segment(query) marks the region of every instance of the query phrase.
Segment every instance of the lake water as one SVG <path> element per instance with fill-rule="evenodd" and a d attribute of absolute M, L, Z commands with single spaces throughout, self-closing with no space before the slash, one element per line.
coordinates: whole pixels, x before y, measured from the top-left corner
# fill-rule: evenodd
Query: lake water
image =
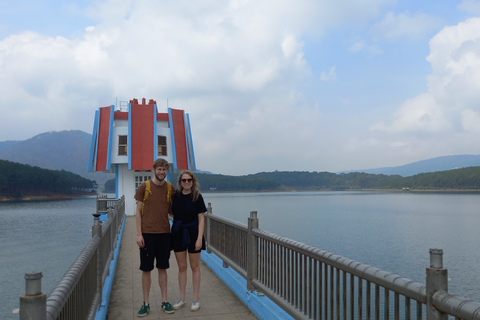
<path fill-rule="evenodd" d="M 257 211 L 260 229 L 314 246 L 340 255 L 420 282 L 425 283 L 425 268 L 429 266 L 429 248 L 444 249 L 443 266 L 449 270 L 449 292 L 480 301 L 480 273 L 477 268 L 480 264 L 480 194 L 410 193 L 364 192 L 344 192 L 233 193 L 204 193 L 205 202 L 212 202 L 213 214 L 217 214 L 245 224 L 251 211 Z"/>
<path fill-rule="evenodd" d="M 0 277 L 1 281 L 0 290 L 0 319 L 19 319 L 19 314 L 13 314 L 13 310 L 19 308 L 19 295 L 25 292 L 25 283 L 24 276 L 26 272 L 37 271 L 42 271 L 42 291 L 49 292 L 55 287 L 65 273 L 75 260 L 91 238 L 92 215 L 96 209 L 94 196 L 70 200 L 0 203 Z"/>
<path fill-rule="evenodd" d="M 429 248 L 440 248 L 444 250 L 444 266 L 449 271 L 449 292 L 480 301 L 480 273 L 476 271 L 480 261 L 479 241 L 480 219 L 480 194 L 431 194 L 372 192 L 287 192 L 283 193 L 204 193 L 205 201 L 212 203 L 213 213 L 246 224 L 250 211 L 257 211 L 261 229 L 292 239 L 425 283 L 425 269 L 429 264 Z M 19 306 L 19 295 L 25 291 L 24 273 L 31 271 L 43 271 L 42 290 L 48 293 L 52 290 L 90 239 L 95 207 L 95 196 L 71 200 L 32 202 L 0 203 L 0 278 L 0 319 L 19 319 L 18 315 L 11 312 Z"/>

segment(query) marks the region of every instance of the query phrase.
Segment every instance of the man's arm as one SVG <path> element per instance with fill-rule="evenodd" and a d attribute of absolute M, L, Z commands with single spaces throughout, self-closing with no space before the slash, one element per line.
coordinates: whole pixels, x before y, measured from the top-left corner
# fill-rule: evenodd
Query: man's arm
<path fill-rule="evenodd" d="M 145 244 L 144 241 L 142 233 L 142 206 L 143 202 L 137 200 L 136 205 L 136 219 L 137 239 L 137 245 L 141 248 L 143 248 Z"/>

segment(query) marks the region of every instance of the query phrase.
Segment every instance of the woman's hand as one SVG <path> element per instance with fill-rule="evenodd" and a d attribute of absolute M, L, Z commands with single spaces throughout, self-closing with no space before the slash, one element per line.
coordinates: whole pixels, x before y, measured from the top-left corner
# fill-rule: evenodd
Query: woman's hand
<path fill-rule="evenodd" d="M 197 238 L 197 240 L 195 244 L 195 250 L 198 251 L 202 249 L 202 238 Z"/>

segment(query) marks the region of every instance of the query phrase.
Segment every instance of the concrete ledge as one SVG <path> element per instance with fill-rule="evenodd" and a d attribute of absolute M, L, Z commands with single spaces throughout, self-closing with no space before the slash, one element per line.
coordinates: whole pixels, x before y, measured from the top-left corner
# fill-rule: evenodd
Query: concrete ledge
<path fill-rule="evenodd" d="M 251 292 L 246 289 L 247 283 L 245 279 L 232 269 L 223 267 L 223 261 L 216 256 L 215 254 L 202 251 L 201 256 L 202 261 L 224 282 L 231 291 L 235 293 L 238 297 L 255 315 L 259 319 L 263 320 L 286 319 L 295 319 L 278 306 L 266 296 Z"/>

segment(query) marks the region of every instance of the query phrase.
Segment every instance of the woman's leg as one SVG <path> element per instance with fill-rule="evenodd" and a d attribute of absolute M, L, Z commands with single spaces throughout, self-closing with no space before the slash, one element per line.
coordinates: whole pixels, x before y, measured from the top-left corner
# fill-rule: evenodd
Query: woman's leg
<path fill-rule="evenodd" d="M 193 300 L 198 302 L 199 296 L 200 282 L 201 278 L 200 267 L 200 253 L 189 253 L 189 257 L 190 265 L 192 272 L 192 281 L 194 293 L 194 297 Z"/>
<path fill-rule="evenodd" d="M 181 252 L 175 252 L 175 256 L 177 261 L 178 267 L 178 278 L 180 294 L 180 299 L 185 302 L 185 297 L 187 278 L 187 251 L 183 251 Z"/>

